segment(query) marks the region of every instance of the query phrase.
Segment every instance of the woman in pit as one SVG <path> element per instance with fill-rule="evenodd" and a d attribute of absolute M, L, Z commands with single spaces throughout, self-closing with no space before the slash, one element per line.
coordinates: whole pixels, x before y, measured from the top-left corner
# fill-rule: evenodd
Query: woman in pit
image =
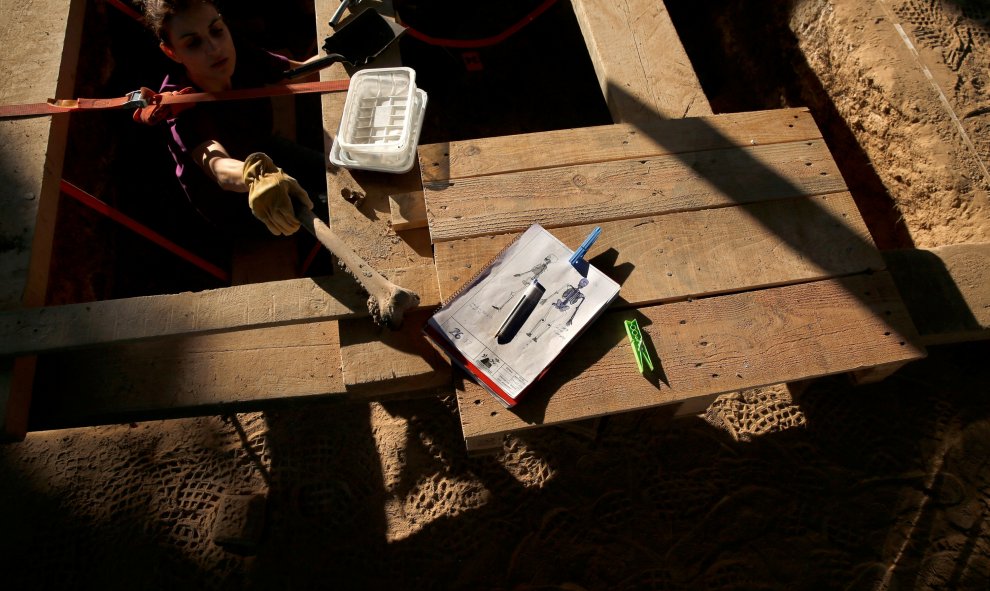
<path fill-rule="evenodd" d="M 313 203 L 303 186 L 319 193 L 325 192 L 325 167 L 322 154 L 296 145 L 273 134 L 273 115 L 270 99 L 263 99 L 203 102 L 174 113 L 167 119 L 168 145 L 176 164 L 176 175 L 190 201 L 200 214 L 231 237 L 256 237 L 260 234 L 291 235 L 299 229 L 299 223 L 293 212 L 293 201 L 312 209 Z M 285 71 L 304 64 L 271 52 L 236 44 L 214 0 L 145 0 L 145 21 L 158 39 L 160 48 L 175 66 L 161 85 L 160 93 L 178 92 L 188 88 L 198 92 L 214 92 L 255 87 L 282 82 Z"/>

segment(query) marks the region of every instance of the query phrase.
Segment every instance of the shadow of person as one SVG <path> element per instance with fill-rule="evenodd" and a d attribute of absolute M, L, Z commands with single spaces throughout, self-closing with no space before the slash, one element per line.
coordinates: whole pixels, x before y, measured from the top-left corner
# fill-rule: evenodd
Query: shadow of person
<path fill-rule="evenodd" d="M 268 498 L 268 534 L 258 550 L 253 577 L 262 588 L 268 583 L 285 588 L 317 586 L 332 577 L 335 581 L 367 581 L 369 575 L 367 563 L 371 555 L 379 555 L 384 551 L 386 527 L 384 509 L 386 496 L 384 488 L 381 463 L 371 425 L 371 407 L 365 404 L 311 403 L 307 405 L 265 413 L 268 426 L 266 451 L 270 458 L 270 486 Z"/>

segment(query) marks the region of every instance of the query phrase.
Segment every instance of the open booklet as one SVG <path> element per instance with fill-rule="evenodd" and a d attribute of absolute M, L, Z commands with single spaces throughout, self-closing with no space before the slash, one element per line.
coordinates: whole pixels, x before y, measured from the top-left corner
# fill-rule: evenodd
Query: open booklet
<path fill-rule="evenodd" d="M 574 252 L 538 224 L 534 224 L 517 238 L 446 302 L 427 323 L 424 332 L 437 346 L 508 407 L 514 406 L 519 398 L 547 369 L 562 352 L 609 304 L 618 294 L 620 285 L 586 262 L 573 265 L 568 261 Z"/>

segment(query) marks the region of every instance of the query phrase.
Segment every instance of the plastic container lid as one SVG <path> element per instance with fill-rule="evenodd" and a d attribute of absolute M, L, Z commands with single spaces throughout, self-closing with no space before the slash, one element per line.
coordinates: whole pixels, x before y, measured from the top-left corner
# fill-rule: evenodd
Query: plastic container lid
<path fill-rule="evenodd" d="M 336 165 L 351 169 L 362 169 L 382 172 L 399 173 L 407 172 L 412 169 L 416 158 L 416 150 L 424 119 L 428 97 L 426 92 L 420 89 L 416 89 L 413 104 L 412 114 L 415 120 L 408 143 L 402 151 L 391 153 L 374 153 L 356 152 L 345 149 L 337 138 L 333 142 L 329 156 L 329 161 Z"/>
<path fill-rule="evenodd" d="M 351 78 L 337 138 L 342 148 L 352 154 L 361 153 L 365 154 L 403 151 L 410 141 L 414 119 L 415 71 L 407 67 L 360 70 Z"/>

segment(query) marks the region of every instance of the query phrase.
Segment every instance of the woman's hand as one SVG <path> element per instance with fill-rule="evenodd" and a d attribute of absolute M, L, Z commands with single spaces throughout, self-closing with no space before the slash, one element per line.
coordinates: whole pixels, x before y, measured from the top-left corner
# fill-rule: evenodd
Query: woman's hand
<path fill-rule="evenodd" d="M 213 141 L 205 143 L 194 151 L 193 156 L 205 173 L 212 178 L 225 190 L 241 193 L 248 192 L 248 203 L 255 217 L 264 223 L 271 233 L 277 235 L 291 235 L 300 227 L 293 210 L 293 198 L 312 210 L 313 204 L 306 192 L 293 177 L 286 174 L 266 155 L 260 152 L 249 155 L 243 162 L 229 156 L 221 144 Z"/>
<path fill-rule="evenodd" d="M 294 213 L 293 200 L 297 200 L 309 209 L 313 209 L 313 204 L 305 191 L 294 178 L 281 171 L 266 154 L 258 152 L 248 156 L 243 165 L 243 181 L 247 188 L 249 205 L 254 215 L 263 222 L 273 235 L 290 235 L 297 231 L 300 225 Z"/>

